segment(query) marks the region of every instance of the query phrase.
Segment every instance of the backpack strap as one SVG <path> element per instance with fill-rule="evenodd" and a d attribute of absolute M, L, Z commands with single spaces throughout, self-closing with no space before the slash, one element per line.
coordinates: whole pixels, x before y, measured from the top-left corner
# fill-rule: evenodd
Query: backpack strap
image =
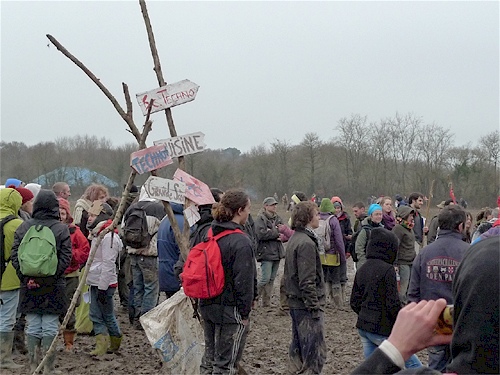
<path fill-rule="evenodd" d="M 212 238 L 217 241 L 223 237 L 227 235 L 235 233 L 239 233 L 244 234 L 242 233 L 244 232 L 239 229 L 229 229 L 225 230 L 218 234 L 214 236 L 213 237 L 213 232 L 211 227 L 210 227 L 207 234 L 207 238 L 210 239 Z"/>

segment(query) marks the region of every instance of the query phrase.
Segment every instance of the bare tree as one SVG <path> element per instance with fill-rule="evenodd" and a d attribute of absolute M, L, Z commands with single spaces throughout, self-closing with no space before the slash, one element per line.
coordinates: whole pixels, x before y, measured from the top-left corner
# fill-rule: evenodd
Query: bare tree
<path fill-rule="evenodd" d="M 317 133 L 308 132 L 310 133 L 306 133 L 300 145 L 304 159 L 304 164 L 307 171 L 306 175 L 308 175 L 309 179 L 309 185 L 308 189 L 311 194 L 316 192 L 316 171 L 319 170 L 320 150 L 322 143 Z"/>
<path fill-rule="evenodd" d="M 291 156 L 292 150 L 292 146 L 287 140 L 283 140 L 275 139 L 271 144 L 271 148 L 274 158 L 273 158 L 277 163 L 279 180 L 277 186 L 275 190 L 279 192 L 279 197 L 290 191 L 290 181 L 289 160 Z"/>

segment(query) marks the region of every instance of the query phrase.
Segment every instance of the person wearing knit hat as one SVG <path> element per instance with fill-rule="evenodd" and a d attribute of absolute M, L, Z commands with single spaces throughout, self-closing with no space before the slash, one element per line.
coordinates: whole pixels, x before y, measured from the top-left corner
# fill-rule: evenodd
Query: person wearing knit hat
<path fill-rule="evenodd" d="M 9 187 L 12 185 L 15 187 L 13 188 L 22 187 L 24 186 L 24 184 L 21 180 L 14 178 L 8 178 L 5 183 L 5 187 Z"/>
<path fill-rule="evenodd" d="M 90 267 L 86 282 L 90 287 L 90 294 L 91 300 L 89 317 L 93 324 L 93 329 L 95 333 L 96 343 L 95 348 L 89 354 L 99 356 L 106 354 L 107 351 L 112 352 L 116 352 L 120 347 L 122 339 L 122 333 L 115 315 L 113 304 L 113 296 L 118 285 L 116 260 L 123 247 L 123 244 L 116 229 L 107 233 L 98 245 L 95 240 L 103 230 L 112 224 L 112 219 L 113 211 L 109 205 L 98 200 L 94 202 L 88 211 L 89 215 L 88 217 L 87 226 L 90 231 L 89 238 L 92 238 L 92 248 L 96 247 L 95 252 L 95 257 Z"/>
<path fill-rule="evenodd" d="M 352 238 L 353 233 L 350 218 L 343 208 L 343 203 L 340 197 L 334 196 L 330 199 L 334 207 L 334 213 L 339 222 L 340 226 L 345 249 L 349 248 Z M 347 303 L 345 296 L 345 287 L 347 280 L 347 263 L 345 257 L 341 258 L 340 271 L 341 292 L 343 301 Z"/>
<path fill-rule="evenodd" d="M 70 301 L 79 284 L 80 268 L 84 266 L 88 258 L 90 250 L 90 246 L 88 241 L 81 231 L 79 227 L 72 223 L 73 219 L 71 216 L 70 203 L 65 199 L 58 196 L 60 221 L 67 224 L 69 229 L 72 247 L 72 258 L 70 264 L 64 273 L 66 286 L 65 290 L 65 294 L 69 302 Z M 63 337 L 66 351 L 71 351 L 73 347 L 75 334 L 76 334 L 75 325 L 76 321 L 75 316 L 75 309 L 72 314 L 63 333 Z M 80 304 L 80 300 L 79 298 L 75 307 L 76 309 Z"/>
<path fill-rule="evenodd" d="M 30 190 L 33 193 L 35 200 L 38 194 L 41 189 L 41 185 L 36 183 L 29 183 L 24 187 Z"/>
<path fill-rule="evenodd" d="M 24 222 L 30 219 L 33 211 L 34 195 L 30 190 L 20 186 L 15 188 L 14 185 L 10 185 L 9 188 L 13 188 L 18 191 L 22 198 L 22 203 L 21 207 L 19 211 L 19 216 Z"/>
<path fill-rule="evenodd" d="M 368 358 L 377 348 L 383 340 L 389 336 L 396 320 L 399 311 L 402 307 L 398 294 L 395 270 L 393 264 L 398 254 L 398 239 L 394 233 L 384 228 L 372 228 L 366 251 L 366 262 L 357 269 L 353 285 L 350 302 L 351 308 L 358 316 L 356 324 L 363 348 L 364 357 Z M 405 368 L 413 368 L 423 366 L 414 354 L 405 363 Z"/>
<path fill-rule="evenodd" d="M 355 242 L 354 249 L 357 261 L 356 262 L 356 268 L 362 267 L 360 266 L 365 263 L 366 259 L 366 248 L 370 235 L 371 229 L 384 226 L 381 223 L 383 215 L 382 211 L 382 207 L 378 204 L 370 204 L 368 211 L 368 215 L 361 223 L 361 228 L 353 239 Z"/>
<path fill-rule="evenodd" d="M 407 292 L 410 280 L 412 265 L 413 261 L 417 255 L 415 249 L 415 238 L 413 228 L 415 223 L 414 219 L 416 210 L 409 206 L 399 206 L 397 210 L 397 223 L 392 230 L 399 240 L 399 245 L 397 257 L 395 262 L 396 272 L 399 273 L 400 279 L 400 286 L 399 295 L 402 303 L 406 304 L 407 300 Z"/>

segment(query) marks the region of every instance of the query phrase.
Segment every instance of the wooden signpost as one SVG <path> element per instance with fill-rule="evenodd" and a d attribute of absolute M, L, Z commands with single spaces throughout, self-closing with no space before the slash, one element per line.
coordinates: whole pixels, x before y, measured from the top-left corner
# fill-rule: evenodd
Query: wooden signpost
<path fill-rule="evenodd" d="M 140 107 L 145 116 L 147 113 L 147 109 L 150 99 L 155 99 L 151 113 L 153 113 L 192 101 L 195 99 L 199 87 L 200 86 L 186 79 L 175 83 L 166 85 L 156 89 L 136 94 L 136 97 Z"/>
<path fill-rule="evenodd" d="M 142 149 L 131 154 L 130 159 L 130 165 L 140 174 L 148 172 L 164 167 L 173 163 L 172 159 L 169 154 L 165 145 L 156 145 L 148 148 Z"/>
<path fill-rule="evenodd" d="M 150 176 L 143 185 L 149 197 L 153 199 L 158 199 L 164 201 L 173 202 L 181 204 L 184 204 L 185 200 L 186 184 L 180 181 L 171 180 L 154 176 Z"/>
<path fill-rule="evenodd" d="M 177 157 L 192 154 L 203 151 L 206 145 L 205 146 L 204 140 L 205 134 L 201 132 L 193 133 L 175 137 L 154 141 L 154 145 L 164 145 L 167 150 L 170 157 Z"/>

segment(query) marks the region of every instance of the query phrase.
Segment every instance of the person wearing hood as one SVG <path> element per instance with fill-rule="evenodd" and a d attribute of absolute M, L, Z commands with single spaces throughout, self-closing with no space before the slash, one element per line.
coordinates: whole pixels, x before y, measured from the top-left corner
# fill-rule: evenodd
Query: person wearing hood
<path fill-rule="evenodd" d="M 200 313 L 203 319 L 205 344 L 205 349 L 200 368 L 200 374 L 235 374 L 244 349 L 249 325 L 249 318 L 255 296 L 256 280 L 256 272 L 255 261 L 251 241 L 245 233 L 230 233 L 218 240 L 225 279 L 224 289 L 221 294 L 213 298 L 201 299 L 199 303 Z M 243 190 L 233 189 L 226 191 L 220 202 L 214 204 L 212 213 L 214 218 L 211 227 L 214 237 L 226 230 L 243 229 L 249 213 L 251 204 L 248 196 Z"/>
<path fill-rule="evenodd" d="M 85 191 L 81 198 L 78 199 L 75 205 L 73 215 L 75 225 L 79 226 L 83 234 L 88 238 L 89 232 L 87 226 L 88 215 L 88 211 L 94 202 L 98 200 L 105 203 L 109 195 L 108 189 L 104 185 L 96 184 L 91 184 Z"/>
<path fill-rule="evenodd" d="M 284 256 L 284 250 L 283 245 L 280 239 L 279 226 L 284 222 L 276 212 L 278 202 L 272 197 L 266 197 L 263 202 L 263 207 L 255 220 L 255 229 L 258 241 L 256 256 L 256 260 L 261 263 L 261 277 L 258 283 L 258 295 L 262 297 L 262 306 L 269 307 L 275 278 L 279 267 L 280 261 Z"/>
<path fill-rule="evenodd" d="M 351 309 L 358 315 L 356 325 L 363 346 L 364 358 L 370 357 L 375 350 L 390 334 L 402 305 L 398 293 L 395 270 L 393 264 L 396 260 L 398 249 L 398 239 L 394 233 L 381 227 L 372 229 L 366 250 L 366 262 L 357 269 L 350 300 Z M 420 367 L 421 364 L 415 354 L 404 363 L 407 368 Z"/>
<path fill-rule="evenodd" d="M 110 352 L 117 352 L 121 346 L 122 334 L 114 312 L 113 296 L 117 287 L 117 273 L 116 260 L 123 246 L 117 229 L 106 233 L 98 245 L 96 239 L 100 233 L 112 224 L 113 210 L 109 205 L 100 201 L 95 201 L 88 212 L 87 226 L 90 233 L 92 251 L 96 252 L 87 276 L 86 284 L 90 286 L 90 308 L 89 317 L 93 324 L 93 329 L 96 336 L 96 347 L 89 354 L 98 356 Z"/>
<path fill-rule="evenodd" d="M 436 300 L 443 297 L 448 304 L 453 304 L 452 283 L 459 265 L 466 251 L 471 246 L 462 240 L 462 232 L 466 218 L 466 212 L 458 205 L 451 205 L 442 209 L 438 216 L 439 235 L 435 241 L 425 247 L 415 258 L 412 268 L 410 285 L 408 291 L 408 301 L 417 303 L 423 300 Z M 449 345 L 428 348 L 428 367 L 443 372 L 450 356 Z"/>
<path fill-rule="evenodd" d="M 361 227 L 357 236 L 355 240 L 355 246 L 354 250 L 356 254 L 358 260 L 356 263 L 356 268 L 359 268 L 366 260 L 366 247 L 368 243 L 370 232 L 373 228 L 383 227 L 382 223 L 383 211 L 381 206 L 377 204 L 371 204 L 367 212 L 368 216 L 361 221 Z"/>
<path fill-rule="evenodd" d="M 415 238 L 413 230 L 415 214 L 415 210 L 409 206 L 399 206 L 397 212 L 397 223 L 392 230 L 399 240 L 399 247 L 397 257 L 394 264 L 396 268 L 396 272 L 400 277 L 400 288 L 399 293 L 401 301 L 406 305 L 407 299 L 407 292 L 411 275 L 412 263 L 416 256 L 415 245 Z"/>
<path fill-rule="evenodd" d="M 404 369 L 404 360 L 429 346 L 442 345 L 450 345 L 451 357 L 445 369 L 446 373 L 462 375 L 475 374 L 500 374 L 499 351 L 499 311 L 500 281 L 499 259 L 500 236 L 494 236 L 474 244 L 467 249 L 453 280 L 452 295 L 454 301 L 453 322 L 453 334 L 436 334 L 436 323 L 447 303 L 445 299 L 413 302 L 403 308 L 397 318 L 389 338 L 380 345 L 370 357 L 353 370 L 352 374 L 375 374 L 416 373 Z M 431 369 L 421 369 L 418 373 L 438 375 L 442 373 Z"/>
<path fill-rule="evenodd" d="M 27 184 L 26 184 L 25 188 L 29 190 L 33 193 L 35 200 L 37 196 L 42 187 L 40 184 L 34 183 L 29 183 Z"/>
<path fill-rule="evenodd" d="M 12 218 L 10 221 L 6 222 L 3 228 L 3 245 L 4 257 L 7 264 L 4 272 L 1 276 L 0 293 L 0 369 L 17 369 L 23 367 L 14 362 L 11 357 L 12 353 L 13 343 L 15 334 L 20 335 L 14 332 L 14 328 L 16 321 L 16 315 L 19 302 L 20 288 L 20 281 L 12 264 L 11 257 L 11 252 L 14 239 L 14 234 L 17 228 L 22 224 L 22 220 L 16 217 L 21 206 L 22 200 L 22 196 L 14 189 L 10 188 L 0 189 L 0 220 Z M 22 331 L 22 339 L 24 343 L 24 331 Z"/>
<path fill-rule="evenodd" d="M 153 308 L 157 305 L 159 294 L 158 261 L 158 250 L 157 245 L 158 233 L 161 221 L 165 217 L 166 213 L 163 204 L 149 197 L 144 186 L 142 186 L 139 197 L 139 201 L 130 205 L 123 218 L 123 226 L 125 227 L 130 213 L 137 208 L 144 210 L 146 216 L 148 231 L 151 239 L 146 246 L 138 248 L 125 244 L 131 265 L 133 281 L 133 299 L 129 300 L 129 306 L 133 313 L 133 325 L 138 330 L 143 330 L 138 318 Z"/>
<path fill-rule="evenodd" d="M 341 226 L 337 218 L 334 214 L 335 208 L 333 203 L 327 198 L 323 198 L 319 207 L 320 215 L 320 220 L 325 220 L 330 228 L 330 249 L 324 249 L 326 254 L 337 254 L 340 260 L 340 265 L 336 266 L 323 264 L 322 266 L 325 284 L 326 297 L 330 299 L 335 308 L 343 308 L 345 297 L 341 285 L 341 265 L 346 263 L 344 241 Z"/>
<path fill-rule="evenodd" d="M 70 213 L 70 204 L 65 198 L 58 197 L 60 218 L 61 222 L 67 225 L 69 229 L 72 247 L 72 258 L 70 264 L 64 273 L 66 285 L 66 296 L 70 302 L 79 284 L 80 269 L 84 266 L 88 258 L 90 250 L 89 242 L 78 227 L 73 224 L 73 219 Z M 73 347 L 74 339 L 76 333 L 75 326 L 75 310 L 80 304 L 80 298 L 78 298 L 76 305 L 68 322 L 66 328 L 63 333 L 64 342 L 66 351 L 70 351 Z M 66 314 L 62 314 L 60 320 L 62 322 Z"/>
<path fill-rule="evenodd" d="M 33 218 L 22 223 L 16 231 L 12 251 L 12 263 L 21 282 L 21 293 L 20 312 L 26 314 L 27 323 L 26 334 L 30 368 L 32 373 L 37 366 L 37 349 L 41 346 L 43 351 L 47 352 L 53 340 L 58 334 L 59 316 L 65 313 L 68 307 L 68 301 L 65 294 L 65 285 L 64 272 L 70 264 L 72 255 L 72 249 L 69 228 L 59 220 L 59 203 L 54 193 L 50 190 L 40 190 L 33 207 Z M 22 272 L 18 256 L 18 252 L 22 239 L 31 227 L 40 225 L 46 226 L 54 233 L 57 256 L 57 267 L 55 275 L 44 277 L 25 276 Z M 48 357 L 43 372 L 54 373 L 55 351 Z"/>
<path fill-rule="evenodd" d="M 164 292 L 167 298 L 171 297 L 180 289 L 181 285 L 178 278 L 175 274 L 174 268 L 180 257 L 180 250 L 178 245 L 168 216 L 165 216 L 161 222 L 158 231 L 158 243 L 157 241 L 159 268 L 158 270 L 159 276 L 159 288 L 160 292 Z M 185 223 L 183 211 L 185 207 L 180 204 L 171 202 L 170 204 L 176 221 L 179 227 L 180 232 L 183 233 Z M 207 214 L 206 210 L 200 208 L 200 216 L 203 215 L 202 220 L 207 220 Z M 213 219 L 210 214 L 210 224 Z"/>

